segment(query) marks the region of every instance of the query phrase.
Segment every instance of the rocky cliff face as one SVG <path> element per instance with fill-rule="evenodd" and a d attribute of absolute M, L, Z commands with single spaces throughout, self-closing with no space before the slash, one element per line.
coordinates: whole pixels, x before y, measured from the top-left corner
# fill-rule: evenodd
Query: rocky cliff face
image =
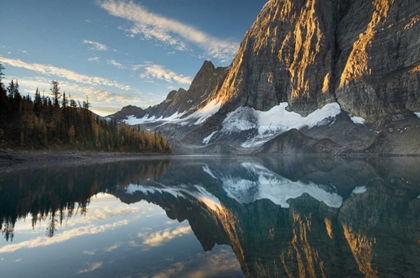
<path fill-rule="evenodd" d="M 247 105 L 259 110 L 267 110 L 281 102 L 289 102 L 292 109 L 302 113 L 306 113 L 335 100 L 331 86 L 334 52 L 334 4 L 330 1 L 288 1 L 271 0 L 267 3 L 259 15 L 255 23 L 247 32 L 227 77 L 216 97 L 222 99 L 226 102 L 233 101 L 240 105 Z"/>
<path fill-rule="evenodd" d="M 337 48 L 334 85 L 335 94 L 343 109 L 353 115 L 359 115 L 368 119 L 375 120 L 386 115 L 406 110 L 420 111 L 420 42 L 419 38 L 420 28 L 420 1 L 406 1 L 376 0 L 374 1 L 352 1 L 342 10 L 343 14 L 336 26 L 337 31 L 335 37 Z"/>
<path fill-rule="evenodd" d="M 255 23 L 247 32 L 229 72 L 221 88 L 214 97 L 227 102 L 234 102 L 236 106 L 245 105 L 253 107 L 258 110 L 267 110 L 281 102 L 288 102 L 291 109 L 303 115 L 307 114 L 328 103 L 338 101 L 344 111 L 353 116 L 360 116 L 372 121 L 389 114 L 407 110 L 420 111 L 420 17 L 418 13 L 420 4 L 417 0 L 407 1 L 375 0 L 371 1 L 291 0 L 270 0 L 262 10 Z"/>

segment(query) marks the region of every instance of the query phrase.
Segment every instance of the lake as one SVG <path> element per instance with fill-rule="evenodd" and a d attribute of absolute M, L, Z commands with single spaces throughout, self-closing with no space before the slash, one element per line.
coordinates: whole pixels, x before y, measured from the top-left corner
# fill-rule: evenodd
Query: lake
<path fill-rule="evenodd" d="M 156 158 L 89 165 L 72 165 L 0 172 L 0 226 L 2 233 L 0 240 L 0 277 L 420 277 L 420 158 L 382 158 L 362 159 L 315 157 L 186 157 Z"/>

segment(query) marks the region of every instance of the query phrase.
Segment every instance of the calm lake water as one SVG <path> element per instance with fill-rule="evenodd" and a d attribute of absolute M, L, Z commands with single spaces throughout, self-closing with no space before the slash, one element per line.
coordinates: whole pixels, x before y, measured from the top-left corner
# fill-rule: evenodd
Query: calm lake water
<path fill-rule="evenodd" d="M 0 173 L 0 219 L 2 234 L 0 241 L 0 277 L 420 277 L 420 160 L 415 158 L 396 158 L 361 160 L 333 158 L 180 157 L 165 160 L 150 159 L 93 165 L 60 166 Z"/>

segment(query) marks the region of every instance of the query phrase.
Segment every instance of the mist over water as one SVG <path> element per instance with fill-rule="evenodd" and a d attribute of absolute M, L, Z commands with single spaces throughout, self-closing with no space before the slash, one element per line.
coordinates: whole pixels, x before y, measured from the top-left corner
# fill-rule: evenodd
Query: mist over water
<path fill-rule="evenodd" d="M 0 227 L 2 234 L 0 241 L 0 277 L 7 277 L 106 277 L 241 277 L 291 277 L 329 277 L 352 276 L 357 277 L 416 276 L 420 271 L 420 178 L 418 158 L 355 159 L 329 158 L 186 157 L 166 159 L 150 159 L 93 165 L 41 168 L 0 173 Z"/>

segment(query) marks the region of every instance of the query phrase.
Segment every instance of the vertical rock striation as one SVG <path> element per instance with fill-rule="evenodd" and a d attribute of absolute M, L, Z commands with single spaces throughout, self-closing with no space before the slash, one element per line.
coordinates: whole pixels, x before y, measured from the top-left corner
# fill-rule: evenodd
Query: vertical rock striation
<path fill-rule="evenodd" d="M 338 50 L 335 74 L 335 94 L 343 109 L 353 115 L 358 115 L 374 121 L 381 117 L 406 110 L 416 110 L 420 108 L 420 2 L 415 0 L 385 0 L 363 1 L 351 1 L 338 24 L 336 38 Z"/>
<path fill-rule="evenodd" d="M 303 115 L 307 114 L 328 103 L 338 101 L 343 109 L 350 115 L 363 117 L 370 121 L 374 121 L 386 115 L 407 110 L 420 110 L 420 14 L 420 2 L 415 0 L 404 1 L 400 0 L 347 1 L 325 0 L 270 0 L 264 7 L 252 27 L 248 30 L 230 69 L 220 89 L 214 92 L 213 98 L 232 104 L 234 108 L 243 105 L 251 106 L 259 110 L 267 110 L 281 102 L 289 102 L 289 108 Z"/>

